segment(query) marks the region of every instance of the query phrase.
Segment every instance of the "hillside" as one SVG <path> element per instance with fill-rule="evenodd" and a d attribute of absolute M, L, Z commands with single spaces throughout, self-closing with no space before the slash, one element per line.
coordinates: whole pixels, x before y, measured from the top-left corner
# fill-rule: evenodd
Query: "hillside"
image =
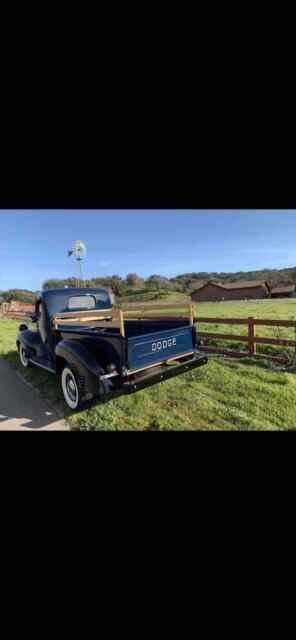
<path fill-rule="evenodd" d="M 116 301 L 120 304 L 125 304 L 139 302 L 154 302 L 158 301 L 171 302 L 181 302 L 186 299 L 190 300 L 190 298 L 184 293 L 176 291 L 160 290 L 156 290 L 143 289 L 139 290 L 132 290 L 127 293 L 123 296 L 116 296 Z"/>
<path fill-rule="evenodd" d="M 296 283 L 296 267 L 281 269 L 267 269 L 243 272 L 241 271 L 228 273 L 222 272 L 198 272 L 188 273 L 177 276 L 175 280 L 179 283 L 186 283 L 188 288 L 192 289 L 197 288 L 210 280 L 216 280 L 223 283 L 227 283 L 239 281 L 262 280 L 269 281 L 272 287 L 283 286 Z"/>
<path fill-rule="evenodd" d="M 115 275 L 104 277 L 98 277 L 86 280 L 85 281 L 86 286 L 102 287 L 109 287 L 114 291 L 115 295 L 121 298 L 125 298 L 129 296 L 147 297 L 148 292 L 157 293 L 160 299 L 162 293 L 175 292 L 189 294 L 195 289 L 210 280 L 216 280 L 226 283 L 247 280 L 268 280 L 273 287 L 279 286 L 283 286 L 296 283 L 296 267 L 282 269 L 268 269 L 248 271 L 227 272 L 193 272 L 181 274 L 172 278 L 168 278 L 161 275 L 152 275 L 144 279 L 137 274 L 130 274 L 125 278 Z M 47 280 L 43 285 L 44 288 L 48 288 L 68 286 L 75 286 L 75 281 L 72 277 L 68 279 L 52 280 Z"/>
<path fill-rule="evenodd" d="M 6 302 L 10 302 L 11 300 L 15 300 L 32 304 L 35 302 L 36 298 L 36 293 L 29 290 L 23 289 L 10 289 L 6 291 L 0 293 L 2 299 Z"/>
<path fill-rule="evenodd" d="M 120 303 L 173 299 L 182 300 L 183 295 L 189 295 L 198 288 L 209 280 L 214 280 L 225 283 L 248 280 L 267 280 L 272 287 L 283 286 L 296 283 L 296 267 L 283 269 L 267 269 L 242 272 L 193 272 L 181 274 L 173 278 L 169 278 L 159 275 L 153 275 L 144 279 L 133 273 L 124 278 L 117 275 L 88 279 L 84 281 L 85 286 L 94 287 L 105 287 L 111 289 Z M 1 293 L 1 297 L 7 300 L 14 299 L 32 302 L 36 296 L 36 292 L 19 289 L 12 289 Z M 70 287 L 76 285 L 76 278 L 60 279 L 49 279 L 43 283 L 43 289 Z"/>

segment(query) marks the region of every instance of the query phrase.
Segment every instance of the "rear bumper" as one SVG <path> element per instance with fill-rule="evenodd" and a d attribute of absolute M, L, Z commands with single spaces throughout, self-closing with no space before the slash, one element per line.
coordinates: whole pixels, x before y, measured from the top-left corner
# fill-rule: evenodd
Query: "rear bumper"
<path fill-rule="evenodd" d="M 207 364 L 208 360 L 206 356 L 199 354 L 195 354 L 195 355 L 183 362 L 173 365 L 162 365 L 154 369 L 149 369 L 133 376 L 133 380 L 129 380 L 123 383 L 121 389 L 121 393 L 132 393 L 166 380 L 177 375 L 181 374 L 193 369 Z"/>

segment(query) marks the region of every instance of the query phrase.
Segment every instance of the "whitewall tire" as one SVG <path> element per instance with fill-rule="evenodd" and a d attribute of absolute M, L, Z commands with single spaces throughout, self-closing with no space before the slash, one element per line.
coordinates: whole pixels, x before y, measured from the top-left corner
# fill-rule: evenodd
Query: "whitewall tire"
<path fill-rule="evenodd" d="M 64 397 L 66 403 L 70 409 L 74 410 L 78 408 L 81 403 L 80 390 L 74 374 L 70 368 L 66 366 L 62 371 L 61 380 L 61 384 Z"/>
<path fill-rule="evenodd" d="M 21 342 L 19 349 L 19 355 L 20 361 L 22 365 L 24 368 L 28 368 L 30 365 L 31 364 L 28 356 L 25 349 L 24 345 Z"/>

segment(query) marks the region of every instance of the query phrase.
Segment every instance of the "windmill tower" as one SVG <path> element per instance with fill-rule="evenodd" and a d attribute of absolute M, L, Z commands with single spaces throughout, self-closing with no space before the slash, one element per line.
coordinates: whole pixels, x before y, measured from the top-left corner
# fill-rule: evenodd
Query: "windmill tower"
<path fill-rule="evenodd" d="M 76 283 L 77 289 L 80 285 L 80 281 L 81 282 L 83 287 L 83 279 L 82 260 L 85 258 L 86 254 L 86 247 L 85 245 L 82 241 L 78 240 L 74 243 L 72 250 L 68 251 L 68 257 L 72 256 L 76 259 L 77 263 L 78 276 L 76 279 Z"/>

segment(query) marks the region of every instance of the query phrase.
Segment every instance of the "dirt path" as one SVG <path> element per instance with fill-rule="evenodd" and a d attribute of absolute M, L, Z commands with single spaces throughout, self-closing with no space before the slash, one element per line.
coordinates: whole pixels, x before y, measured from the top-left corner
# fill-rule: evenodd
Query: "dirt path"
<path fill-rule="evenodd" d="M 68 430 L 63 420 L 58 416 L 53 407 L 39 397 L 34 389 L 22 379 L 20 375 L 4 360 L 0 357 L 0 430 L 20 430 L 24 431 L 33 430 Z"/>

